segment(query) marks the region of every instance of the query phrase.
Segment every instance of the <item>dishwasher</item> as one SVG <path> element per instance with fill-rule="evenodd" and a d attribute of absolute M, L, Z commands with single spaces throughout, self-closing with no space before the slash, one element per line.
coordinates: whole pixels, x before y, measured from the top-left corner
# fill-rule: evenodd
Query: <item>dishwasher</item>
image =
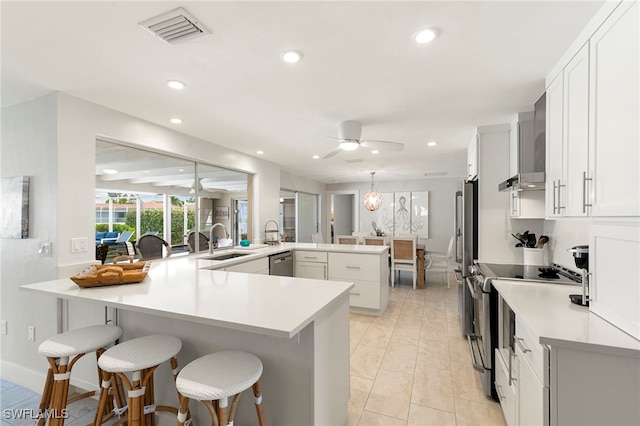
<path fill-rule="evenodd" d="M 269 256 L 269 275 L 293 277 L 293 256 L 291 251 L 281 253 L 275 254 Z"/>

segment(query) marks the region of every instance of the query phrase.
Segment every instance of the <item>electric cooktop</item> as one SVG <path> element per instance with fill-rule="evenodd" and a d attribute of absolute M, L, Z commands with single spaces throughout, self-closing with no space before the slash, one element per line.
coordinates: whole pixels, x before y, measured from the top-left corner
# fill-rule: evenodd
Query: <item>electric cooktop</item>
<path fill-rule="evenodd" d="M 479 265 L 482 272 L 485 277 L 492 277 L 510 279 L 519 279 L 527 281 L 577 285 L 581 284 L 581 275 L 556 264 L 550 266 L 536 265 L 506 264 L 494 264 L 480 263 Z"/>

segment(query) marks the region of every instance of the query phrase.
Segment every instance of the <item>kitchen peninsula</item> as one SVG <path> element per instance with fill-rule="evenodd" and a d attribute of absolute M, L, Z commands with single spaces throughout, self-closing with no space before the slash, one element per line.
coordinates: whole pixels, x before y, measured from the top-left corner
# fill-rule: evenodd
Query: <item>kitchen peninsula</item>
<path fill-rule="evenodd" d="M 304 244 L 282 245 L 251 250 L 251 254 L 223 261 L 207 259 L 210 253 L 184 256 L 153 262 L 148 275 L 142 283 L 94 288 L 79 288 L 68 278 L 21 286 L 22 290 L 52 295 L 57 298 L 94 304 L 97 309 L 104 307 L 117 309 L 117 323 L 124 329 L 123 340 L 149 334 L 171 334 L 183 340 L 183 346 L 178 358 L 181 366 L 206 353 L 230 349 L 245 350 L 258 356 L 264 364 L 262 383 L 265 410 L 268 423 L 280 425 L 321 424 L 346 424 L 349 392 L 349 292 L 354 282 L 271 276 L 250 273 L 230 272 L 229 268 L 242 262 L 254 261 L 280 251 L 297 249 L 329 251 L 333 250 L 383 254 L 387 248 Z M 156 399 L 175 406 L 175 393 L 168 369 L 161 366 L 157 372 Z M 236 419 L 241 424 L 254 422 L 255 416 L 250 398 L 241 398 Z M 195 424 L 204 423 L 207 415 L 203 408 L 193 404 Z"/>

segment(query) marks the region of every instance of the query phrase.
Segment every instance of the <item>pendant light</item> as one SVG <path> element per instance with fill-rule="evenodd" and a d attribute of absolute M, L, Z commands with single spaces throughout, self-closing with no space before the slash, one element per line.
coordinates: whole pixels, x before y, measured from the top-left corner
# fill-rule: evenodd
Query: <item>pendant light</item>
<path fill-rule="evenodd" d="M 382 198 L 381 194 L 374 189 L 374 185 L 373 181 L 375 172 L 371 172 L 372 180 L 371 186 L 371 190 L 366 193 L 363 198 L 363 203 L 365 208 L 370 211 L 376 211 L 381 207 L 382 203 Z"/>

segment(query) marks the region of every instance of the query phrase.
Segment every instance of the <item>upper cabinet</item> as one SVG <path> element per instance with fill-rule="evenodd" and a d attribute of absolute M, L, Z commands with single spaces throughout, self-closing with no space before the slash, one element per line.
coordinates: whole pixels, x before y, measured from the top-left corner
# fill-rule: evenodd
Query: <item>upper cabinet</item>
<path fill-rule="evenodd" d="M 639 10 L 638 1 L 622 3 L 595 33 L 590 41 L 589 141 L 590 175 L 592 181 L 590 186 L 592 204 L 591 215 L 596 216 L 640 216 L 640 168 L 638 162 L 640 158 L 639 105 L 639 81 L 640 77 L 639 56 L 640 49 L 639 36 Z"/>
<path fill-rule="evenodd" d="M 566 216 L 572 217 L 589 216 L 640 216 L 640 175 L 637 162 L 640 157 L 639 109 L 638 104 L 639 83 L 638 2 L 623 1 L 558 73 L 547 80 L 547 103 L 546 216 L 550 218 Z"/>

